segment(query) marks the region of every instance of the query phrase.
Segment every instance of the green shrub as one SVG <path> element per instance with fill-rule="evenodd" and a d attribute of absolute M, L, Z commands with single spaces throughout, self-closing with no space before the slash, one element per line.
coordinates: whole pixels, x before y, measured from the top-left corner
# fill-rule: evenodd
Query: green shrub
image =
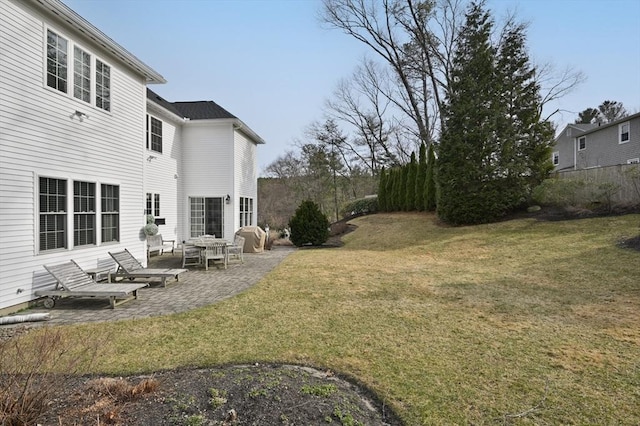
<path fill-rule="evenodd" d="M 547 179 L 535 188 L 532 193 L 532 197 L 535 202 L 544 205 L 558 206 L 561 207 L 576 206 L 586 186 L 586 182 L 581 180 L 561 179 Z"/>
<path fill-rule="evenodd" d="M 341 213 L 343 218 L 354 216 L 362 215 L 366 214 L 377 213 L 379 209 L 377 196 L 372 196 L 374 197 L 369 197 L 355 200 L 348 203 L 343 207 Z"/>
<path fill-rule="evenodd" d="M 311 201 L 304 201 L 297 209 L 289 224 L 291 232 L 290 238 L 294 245 L 299 247 L 305 245 L 319 246 L 326 242 L 329 237 L 329 221 L 316 204 Z"/>

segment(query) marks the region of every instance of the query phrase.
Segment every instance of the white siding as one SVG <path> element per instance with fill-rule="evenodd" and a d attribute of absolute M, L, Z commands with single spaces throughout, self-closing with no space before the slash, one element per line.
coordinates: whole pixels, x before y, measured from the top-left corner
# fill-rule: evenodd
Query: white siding
<path fill-rule="evenodd" d="M 183 145 L 183 170 L 181 177 L 184 193 L 182 201 L 183 213 L 186 219 L 182 227 L 182 235 L 189 236 L 189 225 L 188 213 L 189 205 L 189 197 L 221 197 L 234 194 L 233 179 L 233 131 L 231 121 L 218 122 L 211 120 L 190 121 L 184 126 L 182 135 Z M 230 238 L 234 232 L 234 217 L 235 201 L 230 204 L 224 204 L 224 238 Z"/>
<path fill-rule="evenodd" d="M 160 194 L 160 216 L 166 220 L 166 225 L 159 225 L 159 231 L 165 239 L 183 240 L 178 226 L 180 216 L 178 198 L 180 182 L 182 178 L 180 165 L 182 157 L 181 148 L 181 126 L 171 121 L 167 116 L 155 111 L 148 111 L 149 115 L 162 121 L 163 131 L 163 139 L 162 154 L 145 148 L 145 177 L 144 181 L 145 193 Z M 144 207 L 147 198 L 140 200 L 140 205 Z"/>
<path fill-rule="evenodd" d="M 253 225 L 257 225 L 256 219 L 257 217 L 257 161 L 256 154 L 257 146 L 241 132 L 235 130 L 234 135 L 234 144 L 235 152 L 234 157 L 235 168 L 234 172 L 235 188 L 234 200 L 238 200 L 240 196 L 253 199 L 253 215 L 254 221 Z M 234 229 L 236 230 L 240 227 L 239 218 L 239 207 L 236 201 L 234 219 Z"/>
<path fill-rule="evenodd" d="M 109 260 L 108 252 L 127 247 L 136 257 L 144 258 L 144 244 L 140 237 L 140 230 L 144 221 L 142 206 L 143 192 L 143 151 L 141 142 L 144 138 L 145 89 L 142 77 L 131 74 L 106 52 L 67 28 L 44 21 L 20 2 L 1 0 L 0 5 L 0 139 L 0 304 L 1 309 L 34 299 L 32 291 L 54 283 L 41 265 L 74 259 L 85 269 Z M 39 176 L 86 181 L 120 185 L 120 243 L 38 253 L 38 208 L 37 185 Z M 44 50 L 46 28 L 50 24 L 72 40 L 77 42 L 111 66 L 111 112 L 107 112 L 46 87 L 44 79 Z M 72 114 L 78 109 L 90 116 L 82 121 Z M 71 227 L 67 241 L 73 242 Z"/>

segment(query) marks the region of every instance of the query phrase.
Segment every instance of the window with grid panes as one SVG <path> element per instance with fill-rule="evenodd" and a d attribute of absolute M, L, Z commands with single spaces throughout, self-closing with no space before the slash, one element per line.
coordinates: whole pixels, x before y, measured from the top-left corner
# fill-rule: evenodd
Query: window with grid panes
<path fill-rule="evenodd" d="M 96 58 L 96 106 L 106 111 L 110 111 L 111 100 L 110 93 L 110 66 L 105 64 Z"/>
<path fill-rule="evenodd" d="M 95 208 L 96 204 L 95 195 L 95 183 L 78 181 L 74 181 L 74 246 L 92 245 L 96 243 L 96 212 Z"/>
<path fill-rule="evenodd" d="M 68 41 L 62 37 L 48 29 L 47 34 L 47 86 L 51 87 L 61 92 L 67 93 L 67 81 L 68 77 L 67 72 L 67 51 Z"/>
<path fill-rule="evenodd" d="M 153 194 L 151 193 L 146 193 L 146 200 L 145 211 L 145 215 L 152 215 L 153 213 L 153 197 L 152 199 Z"/>
<path fill-rule="evenodd" d="M 162 153 L 162 121 L 150 116 L 149 119 L 149 131 L 148 135 L 149 139 L 149 144 L 148 148 L 155 152 Z"/>
<path fill-rule="evenodd" d="M 119 241 L 119 186 L 115 185 L 101 184 L 101 229 L 102 243 L 106 242 Z"/>
<path fill-rule="evenodd" d="M 67 247 L 67 235 L 66 231 L 67 209 L 67 181 L 62 179 L 39 177 L 39 250 L 42 251 L 58 249 Z"/>
<path fill-rule="evenodd" d="M 154 206 L 153 213 L 155 217 L 159 217 L 160 215 L 160 194 L 154 194 Z"/>
<path fill-rule="evenodd" d="M 73 86 L 74 90 L 74 97 L 88 103 L 91 103 L 91 56 L 86 52 L 76 46 L 74 49 L 74 82 Z"/>

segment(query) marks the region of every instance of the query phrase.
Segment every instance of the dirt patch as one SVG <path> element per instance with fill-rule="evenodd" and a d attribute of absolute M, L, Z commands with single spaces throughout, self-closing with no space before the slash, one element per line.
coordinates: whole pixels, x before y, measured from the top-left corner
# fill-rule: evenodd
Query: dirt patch
<path fill-rule="evenodd" d="M 321 371 L 306 367 L 287 365 L 262 365 L 256 364 L 206 369 L 188 369 L 167 371 L 149 376 L 136 376 L 123 379 L 113 378 L 77 377 L 72 384 L 59 392 L 57 398 L 49 405 L 47 413 L 40 423 L 46 425 L 70 425 L 93 424 L 130 425 L 313 425 L 327 424 L 348 425 L 400 425 L 398 418 L 368 391 L 328 371 Z"/>

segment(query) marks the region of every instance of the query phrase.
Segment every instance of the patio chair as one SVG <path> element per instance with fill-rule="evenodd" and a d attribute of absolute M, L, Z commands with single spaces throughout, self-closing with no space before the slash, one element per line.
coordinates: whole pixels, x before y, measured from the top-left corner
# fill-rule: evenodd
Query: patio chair
<path fill-rule="evenodd" d="M 196 246 L 187 244 L 182 244 L 182 266 L 183 268 L 188 265 L 199 265 L 202 263 L 201 248 Z"/>
<path fill-rule="evenodd" d="M 241 263 L 244 263 L 243 256 L 245 238 L 239 235 L 235 235 L 234 241 L 233 245 L 227 246 L 229 260 L 233 259 L 231 258 L 239 259 Z"/>
<path fill-rule="evenodd" d="M 118 277 L 125 278 L 132 280 L 138 278 L 145 278 L 149 279 L 156 278 L 160 278 L 162 287 L 165 287 L 167 278 L 175 278 L 177 282 L 179 279 L 179 274 L 187 271 L 187 269 L 168 269 L 157 268 L 159 269 L 145 268 L 126 248 L 122 251 L 113 253 L 109 252 L 109 255 L 115 260 L 118 265 L 117 272 L 109 274 L 109 282 Z"/>
<path fill-rule="evenodd" d="M 98 283 L 75 262 L 71 260 L 65 263 L 54 265 L 44 265 L 44 268 L 56 279 L 56 287 L 52 290 L 39 290 L 35 291 L 35 296 L 45 296 L 44 306 L 49 309 L 54 307 L 56 299 L 67 297 L 79 297 L 108 298 L 112 309 L 116 306 L 132 299 L 137 299 L 138 289 L 148 286 L 146 283 L 114 284 Z"/>
<path fill-rule="evenodd" d="M 202 260 L 205 265 L 205 269 L 208 270 L 209 260 L 215 260 L 222 261 L 225 270 L 227 269 L 228 257 L 227 247 L 227 243 L 223 242 L 212 242 L 207 244 L 202 250 Z"/>

